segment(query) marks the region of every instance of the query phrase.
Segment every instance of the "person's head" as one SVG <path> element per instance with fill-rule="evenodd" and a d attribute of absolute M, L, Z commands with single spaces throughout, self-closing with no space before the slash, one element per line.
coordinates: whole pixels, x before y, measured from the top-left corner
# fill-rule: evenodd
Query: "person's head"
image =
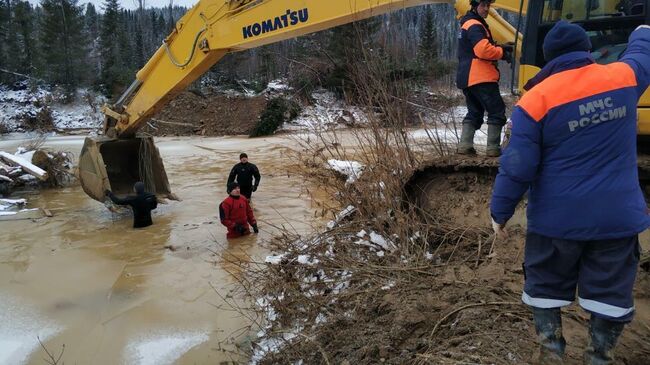
<path fill-rule="evenodd" d="M 232 195 L 233 196 L 239 196 L 240 194 L 240 187 L 239 183 L 235 182 L 232 182 L 228 184 L 227 189 L 228 194 Z"/>
<path fill-rule="evenodd" d="M 133 189 L 135 193 L 139 194 L 143 194 L 145 191 L 145 185 L 143 182 L 139 181 L 135 183 Z"/>
<path fill-rule="evenodd" d="M 495 2 L 495 0 L 470 0 L 470 4 L 472 9 L 473 10 L 480 16 L 483 18 L 487 18 L 490 10 L 491 4 Z"/>
<path fill-rule="evenodd" d="M 241 163 L 247 163 L 248 161 L 248 157 L 246 153 L 241 153 L 239 157 Z"/>
<path fill-rule="evenodd" d="M 543 52 L 545 60 L 548 62 L 564 54 L 578 51 L 589 52 L 592 47 L 590 40 L 586 32 L 581 26 L 562 20 L 555 24 L 546 36 L 543 43 Z"/>

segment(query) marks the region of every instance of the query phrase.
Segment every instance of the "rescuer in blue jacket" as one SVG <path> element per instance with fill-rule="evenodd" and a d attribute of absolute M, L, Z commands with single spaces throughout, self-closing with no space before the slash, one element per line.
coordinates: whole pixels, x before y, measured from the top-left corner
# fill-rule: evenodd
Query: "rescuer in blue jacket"
<path fill-rule="evenodd" d="M 488 137 L 486 155 L 495 157 L 500 155 L 500 145 L 501 131 L 506 122 L 505 112 L 506 108 L 500 92 L 498 83 L 500 76 L 497 66 L 497 61 L 502 59 L 511 62 L 512 56 L 512 45 L 497 46 L 493 39 L 488 25 L 486 21 L 490 7 L 494 0 L 470 0 L 471 9 L 460 21 L 461 28 L 458 46 L 458 63 L 456 83 L 458 88 L 462 89 L 468 110 L 463 122 L 461 137 L 457 153 L 462 154 L 476 154 L 473 142 L 475 131 L 479 129 L 483 123 L 484 115 L 487 111 Z"/>
<path fill-rule="evenodd" d="M 636 147 L 637 129 L 637 102 L 650 83 L 650 26 L 640 26 L 630 35 L 628 47 L 618 62 L 607 65 L 596 64 L 590 54 L 591 44 L 586 32 L 578 25 L 560 21 L 550 31 L 544 40 L 543 49 L 547 64 L 525 87 L 529 90 L 515 107 L 512 116 L 513 126 L 511 140 L 502 157 L 491 200 L 492 224 L 497 235 L 505 233 L 505 226 L 523 195 L 528 191 L 527 230 L 524 265 L 525 284 L 522 301 L 532 307 L 536 330 L 540 337 L 540 357 L 554 364 L 564 355 L 565 343 L 562 333 L 560 308 L 573 302 L 577 286 L 579 304 L 590 313 L 590 343 L 584 355 L 586 364 L 613 364 L 612 351 L 625 324 L 632 320 L 634 309 L 632 291 L 639 259 L 638 234 L 650 226 L 648 211 L 638 180 Z"/>

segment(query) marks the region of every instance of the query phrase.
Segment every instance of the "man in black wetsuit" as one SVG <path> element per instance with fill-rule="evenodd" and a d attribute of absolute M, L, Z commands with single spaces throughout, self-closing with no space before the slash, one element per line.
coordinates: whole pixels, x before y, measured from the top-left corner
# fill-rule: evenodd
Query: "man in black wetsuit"
<path fill-rule="evenodd" d="M 239 182 L 241 195 L 243 195 L 250 201 L 252 197 L 252 192 L 256 191 L 260 182 L 260 174 L 257 166 L 249 162 L 248 161 L 248 157 L 246 153 L 240 153 L 240 163 L 234 165 L 228 178 L 227 185 L 235 181 Z"/>
<path fill-rule="evenodd" d="M 131 207 L 134 215 L 133 228 L 143 228 L 152 225 L 151 211 L 157 207 L 157 199 L 155 195 L 147 192 L 145 192 L 145 186 L 143 182 L 136 182 L 134 186 L 135 196 L 131 195 L 124 198 L 117 198 L 111 191 L 106 190 L 106 194 L 115 204 L 122 205 L 127 205 Z"/>

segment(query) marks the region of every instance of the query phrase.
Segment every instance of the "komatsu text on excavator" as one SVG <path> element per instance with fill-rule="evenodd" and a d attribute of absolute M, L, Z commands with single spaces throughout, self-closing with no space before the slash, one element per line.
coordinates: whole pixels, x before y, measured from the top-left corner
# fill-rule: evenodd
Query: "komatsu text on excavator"
<path fill-rule="evenodd" d="M 199 77 L 228 53 L 240 51 L 307 34 L 405 8 L 436 3 L 453 4 L 460 16 L 469 10 L 469 0 L 446 1 L 426 0 L 230 0 L 201 0 L 176 23 L 175 28 L 148 62 L 136 75 L 136 79 L 114 104 L 101 108 L 105 115 L 104 136 L 95 139 L 87 138 L 81 153 L 79 163 L 79 175 L 83 189 L 92 198 L 103 202 L 105 190 L 112 190 L 116 195 L 128 194 L 136 181 L 144 181 L 148 190 L 162 197 L 173 197 L 161 157 L 151 137 L 136 137 L 136 131 L 168 101 Z M 563 20 L 578 23 L 587 30 L 594 48 L 592 53 L 598 63 L 608 63 L 616 61 L 625 48 L 629 33 L 639 25 L 650 23 L 649 0 L 542 0 L 538 1 L 516 0 L 496 0 L 487 20 L 494 37 L 500 43 L 515 42 L 515 52 L 520 62 L 518 73 L 520 86 L 535 75 L 544 64 L 541 44 L 546 34 L 556 21 Z M 650 93 L 646 93 L 639 104 L 639 136 L 650 136 Z M 523 28 L 522 20 L 525 14 L 525 30 L 522 35 L 498 14 L 495 7 L 519 16 L 518 28 Z"/>

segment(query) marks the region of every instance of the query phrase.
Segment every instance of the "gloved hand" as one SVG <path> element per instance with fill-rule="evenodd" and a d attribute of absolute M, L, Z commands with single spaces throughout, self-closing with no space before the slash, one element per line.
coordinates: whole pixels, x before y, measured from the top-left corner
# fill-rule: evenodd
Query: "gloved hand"
<path fill-rule="evenodd" d="M 502 238 L 506 238 L 508 237 L 508 233 L 506 229 L 505 228 L 506 224 L 501 224 L 497 223 L 492 217 L 492 227 L 494 232 L 497 237 Z"/>
<path fill-rule="evenodd" d="M 235 227 L 235 231 L 243 235 L 247 230 L 244 226 L 240 224 L 236 224 Z"/>
<path fill-rule="evenodd" d="M 513 53 L 514 45 L 509 43 L 501 45 L 501 46 L 503 50 L 503 55 L 501 59 L 505 61 L 510 64 L 513 60 Z"/>
<path fill-rule="evenodd" d="M 259 233 L 259 229 L 258 228 L 257 223 L 253 224 L 252 223 L 253 232 L 255 233 Z"/>
<path fill-rule="evenodd" d="M 255 185 L 252 187 L 252 192 L 256 192 L 256 191 L 258 187 L 259 186 Z"/>

